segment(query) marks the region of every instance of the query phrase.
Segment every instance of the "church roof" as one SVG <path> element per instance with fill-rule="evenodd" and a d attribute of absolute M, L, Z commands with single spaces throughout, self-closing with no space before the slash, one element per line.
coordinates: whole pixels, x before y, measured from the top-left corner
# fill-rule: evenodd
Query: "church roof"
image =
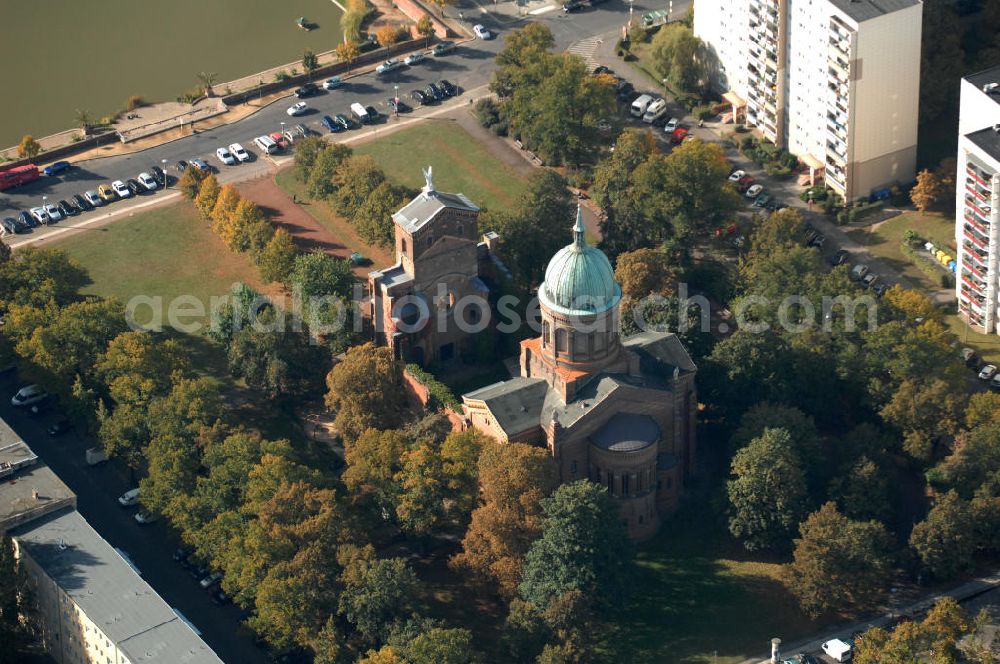
<path fill-rule="evenodd" d="M 650 330 L 623 339 L 622 343 L 627 349 L 636 353 L 640 358 L 640 370 L 645 375 L 652 375 L 657 374 L 664 378 L 671 378 L 675 367 L 682 373 L 696 372 L 697 368 L 676 334 L 669 332 Z"/>
<path fill-rule="evenodd" d="M 483 401 L 503 431 L 509 435 L 517 434 L 539 426 L 542 407 L 549 387 L 545 379 L 518 377 L 496 383 L 463 395 L 463 399 Z"/>
<path fill-rule="evenodd" d="M 547 266 L 544 281 L 539 290 L 539 299 L 544 306 L 551 310 L 568 315 L 586 315 L 606 311 L 617 305 L 621 298 L 621 290 L 614 277 L 614 272 L 608 259 L 601 251 L 586 242 L 581 210 L 578 206 L 576 221 L 573 230 L 575 240 L 555 254 Z"/>
<path fill-rule="evenodd" d="M 638 451 L 656 443 L 660 437 L 660 429 L 656 422 L 647 415 L 620 412 L 616 414 L 605 423 L 601 428 L 590 437 L 592 443 L 599 448 L 614 452 L 631 452 Z"/>

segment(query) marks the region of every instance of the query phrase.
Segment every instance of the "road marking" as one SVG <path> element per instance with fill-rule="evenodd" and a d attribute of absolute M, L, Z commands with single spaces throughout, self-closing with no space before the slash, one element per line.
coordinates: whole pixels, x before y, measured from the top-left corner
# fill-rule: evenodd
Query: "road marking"
<path fill-rule="evenodd" d="M 331 0 L 331 2 L 337 6 L 342 12 L 347 13 L 348 10 L 339 2 L 336 0 Z"/>
<path fill-rule="evenodd" d="M 550 12 L 555 10 L 557 7 L 550 5 L 549 6 L 543 7 L 529 12 L 529 15 L 539 15 Z"/>
<path fill-rule="evenodd" d="M 598 64 L 594 58 L 594 54 L 603 41 L 602 37 L 594 36 L 574 43 L 567 48 L 567 52 L 579 56 L 591 70 Z"/>

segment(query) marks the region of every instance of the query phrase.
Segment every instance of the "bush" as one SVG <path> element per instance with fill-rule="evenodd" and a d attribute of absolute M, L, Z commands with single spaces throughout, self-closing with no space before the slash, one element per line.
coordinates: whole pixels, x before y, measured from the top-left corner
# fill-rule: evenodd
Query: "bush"
<path fill-rule="evenodd" d="M 427 388 L 430 396 L 429 408 L 435 409 L 445 406 L 457 411 L 461 410 L 461 402 L 452 392 L 449 387 L 437 379 L 430 373 L 415 364 L 406 364 L 406 371 L 411 375 L 420 383 Z"/>
<path fill-rule="evenodd" d="M 567 175 L 567 181 L 569 185 L 578 189 L 586 189 L 592 184 L 593 174 L 590 168 L 585 167 L 570 171 Z"/>
<path fill-rule="evenodd" d="M 128 97 L 125 107 L 125 111 L 131 111 L 135 109 L 146 105 L 145 100 L 141 96 L 133 95 Z"/>
<path fill-rule="evenodd" d="M 747 151 L 753 149 L 755 145 L 755 139 L 751 136 L 743 137 L 740 143 L 740 147 L 741 151 Z"/>
<path fill-rule="evenodd" d="M 878 201 L 874 203 L 862 205 L 862 204 L 856 205 L 849 210 L 848 215 L 849 222 L 859 221 L 880 211 L 885 207 L 885 201 Z"/>
<path fill-rule="evenodd" d="M 708 120 L 716 116 L 716 114 L 712 107 L 701 105 L 694 108 L 692 112 L 694 116 L 697 120 Z"/>
<path fill-rule="evenodd" d="M 940 275 L 940 283 L 943 288 L 954 288 L 955 284 L 955 279 L 953 274 L 949 272 L 946 272 Z"/>
<path fill-rule="evenodd" d="M 282 70 L 275 74 L 274 78 L 276 82 L 282 82 L 287 80 L 291 77 L 288 73 Z"/>
<path fill-rule="evenodd" d="M 504 137 L 508 135 L 509 124 L 506 119 L 502 119 L 492 125 L 491 130 L 498 136 Z"/>
<path fill-rule="evenodd" d="M 500 120 L 500 110 L 498 105 L 494 99 L 487 97 L 477 101 L 474 107 L 475 114 L 481 125 L 485 128 L 490 128 Z"/>

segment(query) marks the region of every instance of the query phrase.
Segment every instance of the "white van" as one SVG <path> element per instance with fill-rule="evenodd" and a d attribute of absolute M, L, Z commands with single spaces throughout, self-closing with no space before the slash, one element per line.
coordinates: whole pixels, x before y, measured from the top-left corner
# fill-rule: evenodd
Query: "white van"
<path fill-rule="evenodd" d="M 273 154 L 277 152 L 279 148 L 276 142 L 267 136 L 260 136 L 254 139 L 254 144 L 262 151 L 267 154 Z"/>
<path fill-rule="evenodd" d="M 651 124 L 664 115 L 667 110 L 667 103 L 663 98 L 658 98 L 648 106 L 642 118 L 643 122 Z"/>
<path fill-rule="evenodd" d="M 356 102 L 351 104 L 350 109 L 352 114 L 359 123 L 364 124 L 368 124 L 371 119 L 366 109 L 362 104 Z"/>
<path fill-rule="evenodd" d="M 653 100 L 653 96 L 646 94 L 642 94 L 631 103 L 631 115 L 634 117 L 642 117 L 648 107 Z"/>
<path fill-rule="evenodd" d="M 853 649 L 851 645 L 839 639 L 835 638 L 822 644 L 822 649 L 826 655 L 838 662 L 848 662 L 852 660 Z"/>

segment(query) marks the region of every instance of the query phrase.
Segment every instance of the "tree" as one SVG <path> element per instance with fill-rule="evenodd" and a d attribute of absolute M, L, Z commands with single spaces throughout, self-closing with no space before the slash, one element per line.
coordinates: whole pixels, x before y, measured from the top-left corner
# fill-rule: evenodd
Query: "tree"
<path fill-rule="evenodd" d="M 268 283 L 278 282 L 286 284 L 294 267 L 294 262 L 297 250 L 290 234 L 283 229 L 277 229 L 267 244 L 257 257 L 256 261 L 262 280 Z"/>
<path fill-rule="evenodd" d="M 954 489 L 964 498 L 968 499 L 996 473 L 1000 470 L 1000 423 L 991 422 L 962 433 L 956 439 L 953 453 L 936 465 L 928 474 L 938 484 Z"/>
<path fill-rule="evenodd" d="M 416 22 L 416 27 L 417 33 L 425 39 L 425 48 L 428 46 L 430 38 L 435 34 L 433 23 L 429 15 L 425 14 Z"/>
<path fill-rule="evenodd" d="M 211 214 L 212 229 L 221 239 L 230 234 L 228 228 L 232 216 L 238 206 L 243 199 L 238 190 L 232 184 L 226 184 L 220 190 L 216 202 Z"/>
<path fill-rule="evenodd" d="M 580 591 L 594 603 L 594 610 L 611 611 L 622 604 L 627 593 L 632 554 L 621 520 L 619 510 L 604 487 L 585 480 L 561 485 L 551 496 L 540 501 L 544 515 L 541 537 L 531 545 L 525 560 L 519 591 L 522 597 L 544 610 L 559 596 L 574 590 Z"/>
<path fill-rule="evenodd" d="M 500 444 L 483 444 L 478 463 L 478 476 L 484 503 L 472 513 L 471 522 L 462 541 L 462 552 L 453 557 L 449 564 L 481 582 L 496 588 L 505 599 L 513 596 L 520 581 L 524 558 L 529 548 L 541 531 L 542 517 L 541 500 L 551 493 L 559 483 L 555 462 L 547 450 L 520 443 Z"/>
<path fill-rule="evenodd" d="M 366 652 L 363 658 L 358 660 L 356 664 L 408 664 L 397 652 L 395 648 L 391 646 L 384 646 L 378 650 L 371 649 Z"/>
<path fill-rule="evenodd" d="M 206 220 L 210 219 L 220 192 L 220 187 L 214 174 L 210 174 L 202 180 L 199 186 L 197 194 L 194 199 L 194 204 L 201 214 Z"/>
<path fill-rule="evenodd" d="M 384 47 L 388 53 L 388 48 L 397 43 L 399 36 L 399 31 L 397 27 L 392 25 L 386 24 L 376 30 L 376 38 L 380 46 Z"/>
<path fill-rule="evenodd" d="M 354 278 L 349 264 L 346 260 L 334 258 L 320 251 L 313 251 L 308 253 L 298 254 L 295 258 L 291 275 L 291 284 L 300 289 L 304 298 L 314 297 L 318 298 L 333 295 L 344 297 L 350 296 Z"/>
<path fill-rule="evenodd" d="M 311 82 L 311 77 L 314 71 L 319 68 L 319 60 L 315 53 L 308 49 L 303 52 L 301 63 L 307 74 L 307 80 Z"/>
<path fill-rule="evenodd" d="M 618 256 L 615 265 L 615 278 L 622 288 L 623 296 L 637 301 L 651 294 L 668 294 L 674 291 L 676 275 L 666 254 L 662 251 L 650 248 L 645 248 L 623 253 Z"/>
<path fill-rule="evenodd" d="M 632 173 L 656 151 L 656 143 L 651 132 L 637 129 L 626 129 L 619 136 L 615 144 L 615 150 L 607 157 L 598 162 L 593 173 L 593 183 L 590 189 L 590 194 L 595 202 L 603 209 L 614 208 L 631 183 Z"/>
<path fill-rule="evenodd" d="M 21 140 L 17 148 L 17 153 L 19 158 L 23 158 L 32 159 L 38 155 L 41 151 L 41 145 L 36 141 L 32 135 L 24 135 Z"/>
<path fill-rule="evenodd" d="M 354 626 L 358 634 L 368 642 L 381 642 L 388 638 L 393 620 L 412 612 L 419 585 L 417 577 L 402 558 L 376 559 L 374 550 L 370 545 L 362 548 L 345 544 L 338 552 L 337 559 L 343 570 L 339 580 L 343 587 L 339 602 L 339 613 Z"/>
<path fill-rule="evenodd" d="M 4 242 L 0 242 L 0 264 L 6 263 L 10 261 L 12 256 L 12 252 L 10 246 Z"/>
<path fill-rule="evenodd" d="M 352 224 L 362 240 L 368 244 L 383 247 L 391 246 L 394 242 L 394 225 L 391 216 L 405 204 L 406 190 L 385 181 L 372 190 L 361 206 L 357 208 L 351 220 Z"/>
<path fill-rule="evenodd" d="M 353 155 L 342 160 L 337 167 L 333 176 L 334 192 L 332 196 L 332 203 L 338 213 L 350 218 L 364 202 L 374 189 L 385 180 L 385 176 L 371 155 Z"/>
<path fill-rule="evenodd" d="M 964 396 L 955 393 L 952 386 L 940 378 L 926 379 L 906 379 L 901 383 L 889 402 L 879 412 L 887 422 L 897 427 L 904 435 L 904 449 L 913 458 L 922 462 L 930 461 L 936 442 L 956 434 L 964 405 Z"/>
<path fill-rule="evenodd" d="M 293 173 L 296 180 L 303 183 L 307 182 L 309 178 L 316 160 L 321 152 L 327 149 L 331 145 L 320 136 L 308 136 L 297 141 L 295 145 L 294 162 Z"/>
<path fill-rule="evenodd" d="M 940 195 L 938 200 L 943 209 L 950 213 L 954 213 L 954 204 L 956 192 L 956 184 L 957 162 L 956 157 L 952 156 L 944 159 L 940 162 L 935 172 L 940 184 Z"/>
<path fill-rule="evenodd" d="M 804 610 L 814 618 L 828 612 L 855 614 L 872 608 L 884 589 L 890 570 L 892 539 L 886 528 L 876 521 L 853 521 L 839 513 L 834 502 L 827 502 L 800 525 L 800 538 L 795 540 L 794 559 L 789 568 L 790 587 Z"/>
<path fill-rule="evenodd" d="M 933 172 L 925 169 L 917 174 L 916 183 L 911 190 L 910 195 L 911 200 L 915 206 L 919 211 L 924 212 L 934 207 L 939 201 L 943 193 L 942 186 L 939 177 Z"/>
<path fill-rule="evenodd" d="M 866 456 L 861 456 L 847 472 L 832 481 L 829 492 L 830 496 L 836 499 L 839 507 L 847 517 L 853 519 L 886 521 L 892 514 L 888 481 L 883 470 L 876 463 Z"/>
<path fill-rule="evenodd" d="M 412 664 L 474 664 L 480 659 L 473 645 L 472 635 L 469 630 L 458 628 L 433 628 L 418 636 L 411 642 L 406 650 L 407 660 Z"/>
<path fill-rule="evenodd" d="M 510 97 L 524 76 L 523 71 L 532 63 L 538 60 L 555 45 L 554 35 L 546 25 L 532 22 L 509 33 L 504 42 L 504 46 L 495 58 L 496 66 L 490 88 L 502 98 Z"/>
<path fill-rule="evenodd" d="M 336 190 L 334 178 L 338 168 L 352 153 L 351 148 L 341 143 L 326 144 L 324 148 L 317 153 L 307 177 L 307 192 L 311 197 L 319 199 L 328 199 Z"/>
<path fill-rule="evenodd" d="M 402 468 L 395 478 L 400 487 L 400 494 L 396 509 L 396 514 L 403 531 L 418 537 L 427 537 L 440 526 L 445 517 L 446 480 L 441 457 L 430 443 L 424 442 L 402 454 Z"/>
<path fill-rule="evenodd" d="M 335 54 L 339 59 L 348 63 L 348 74 L 354 61 L 361 54 L 359 45 L 356 40 L 346 38 L 346 31 L 345 33 L 345 40 L 335 47 Z"/>
<path fill-rule="evenodd" d="M 663 26 L 652 40 L 653 63 L 658 73 L 683 90 L 697 92 L 706 90 L 711 85 L 711 74 L 708 64 L 708 52 L 704 43 L 696 36 L 691 28 L 680 23 L 674 23 Z"/>
<path fill-rule="evenodd" d="M 727 482 L 730 510 L 729 529 L 733 536 L 741 539 L 748 550 L 788 548 L 793 530 L 806 513 L 806 485 L 799 457 L 792 445 L 790 434 L 784 429 L 766 429 L 734 455 L 731 467 L 734 478 Z"/>
<path fill-rule="evenodd" d="M 234 376 L 244 379 L 248 386 L 259 390 L 273 400 L 298 400 L 313 395 L 321 388 L 325 369 L 328 365 L 326 354 L 320 346 L 312 343 L 307 330 L 299 329 L 284 315 L 271 309 L 269 315 L 262 320 L 263 326 L 247 326 L 233 335 L 228 350 L 229 367 Z"/>
<path fill-rule="evenodd" d="M 197 78 L 203 89 L 205 95 L 209 97 L 213 96 L 213 85 L 218 81 L 218 75 L 213 72 L 204 72 L 204 71 L 197 74 Z"/>
<path fill-rule="evenodd" d="M 0 640 L 4 645 L 4 655 L 11 663 L 20 661 L 19 654 L 22 646 L 26 645 L 28 635 L 25 622 L 22 621 L 22 616 L 27 613 L 31 604 L 30 594 L 24 573 L 18 560 L 15 556 L 13 544 L 9 536 L 3 534 L 0 538 Z"/>
<path fill-rule="evenodd" d="M 232 251 L 242 252 L 260 250 L 265 246 L 274 230 L 259 232 L 260 226 L 263 224 L 270 228 L 262 211 L 255 202 L 248 199 L 241 199 L 229 216 L 228 221 L 220 230 L 220 237 Z"/>
<path fill-rule="evenodd" d="M 327 393 L 325 399 L 327 407 L 336 412 L 334 426 L 348 442 L 356 440 L 368 428 L 392 428 L 399 423 L 405 404 L 401 389 L 402 381 L 402 369 L 393 357 L 390 349 L 367 343 L 349 349 L 341 362 L 333 367 L 327 377 Z"/>
<path fill-rule="evenodd" d="M 91 127 L 93 124 L 93 117 L 90 112 L 84 109 L 76 109 L 75 115 L 75 119 L 77 126 L 82 132 L 84 137 L 89 135 Z"/>
<path fill-rule="evenodd" d="M 967 429 L 974 429 L 980 426 L 1000 422 L 1000 393 L 992 392 L 980 392 L 970 396 L 965 413 L 965 425 Z"/>
<path fill-rule="evenodd" d="M 975 536 L 969 507 L 953 489 L 940 497 L 925 519 L 914 526 L 909 539 L 909 544 L 916 554 L 923 568 L 939 579 L 947 579 L 972 566 L 972 559 L 976 546 Z"/>
<path fill-rule="evenodd" d="M 185 168 L 178 183 L 178 187 L 185 197 L 192 200 L 196 197 L 200 190 L 201 182 L 208 176 L 205 172 L 190 165 Z"/>
<path fill-rule="evenodd" d="M 0 262 L 0 298 L 8 307 L 13 304 L 44 306 L 51 302 L 58 306 L 63 306 L 77 299 L 82 288 L 91 283 L 90 277 L 82 265 L 63 250 L 28 246 L 18 250 L 9 261 Z"/>
<path fill-rule="evenodd" d="M 356 502 L 369 505 L 376 520 L 388 521 L 395 516 L 400 490 L 396 478 L 402 469 L 402 460 L 409 442 L 402 432 L 394 429 L 382 430 L 370 428 L 344 446 L 346 467 L 341 477 Z"/>

